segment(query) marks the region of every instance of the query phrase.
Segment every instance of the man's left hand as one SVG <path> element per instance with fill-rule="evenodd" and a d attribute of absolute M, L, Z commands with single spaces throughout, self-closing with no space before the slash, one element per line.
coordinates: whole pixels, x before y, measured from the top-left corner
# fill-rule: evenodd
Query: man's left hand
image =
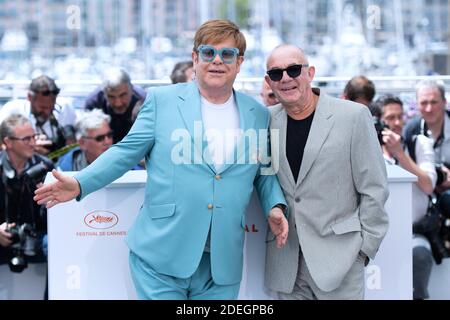
<path fill-rule="evenodd" d="M 278 206 L 271 209 L 268 219 L 269 225 L 272 232 L 276 237 L 277 247 L 282 248 L 285 244 L 287 240 L 289 226 L 288 228 L 288 222 L 282 210 Z"/>

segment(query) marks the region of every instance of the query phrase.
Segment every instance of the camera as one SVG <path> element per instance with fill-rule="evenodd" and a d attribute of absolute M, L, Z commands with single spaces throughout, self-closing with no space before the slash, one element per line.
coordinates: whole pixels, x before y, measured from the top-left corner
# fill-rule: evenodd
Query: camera
<path fill-rule="evenodd" d="M 427 238 L 430 244 L 433 257 L 437 265 L 442 262 L 442 259 L 450 257 L 450 252 L 445 243 L 443 235 L 443 232 L 445 228 L 445 223 L 446 217 L 443 216 L 440 211 L 442 205 L 440 202 L 439 205 L 431 204 L 426 215 L 420 220 L 413 225 L 413 233 L 420 234 Z"/>
<path fill-rule="evenodd" d="M 4 184 L 14 192 L 21 195 L 17 198 L 19 204 L 11 207 L 6 203 L 5 209 L 6 217 L 5 221 L 10 222 L 15 221 L 16 225 L 7 231 L 11 234 L 10 259 L 8 263 L 9 267 L 12 272 L 20 273 L 28 266 L 28 262 L 40 262 L 35 260 L 39 260 L 41 255 L 41 242 L 44 232 L 39 230 L 39 225 L 44 223 L 42 208 L 36 211 L 32 197 L 36 184 L 40 183 L 51 168 L 49 163 L 42 161 L 25 170 L 22 179 L 10 180 Z M 14 207 L 18 208 L 18 212 L 14 216 L 14 220 L 11 220 L 9 210 Z"/>
<path fill-rule="evenodd" d="M 50 168 L 46 163 L 42 162 L 39 163 L 31 167 L 27 170 L 25 171 L 24 175 L 29 181 L 35 185 L 43 180 Z"/>
<path fill-rule="evenodd" d="M 437 176 L 436 186 L 440 186 L 441 184 L 447 180 L 447 176 L 445 172 L 442 168 L 442 165 L 440 164 L 436 164 L 435 167 L 435 169 Z"/>
<path fill-rule="evenodd" d="M 382 138 L 382 132 L 385 128 L 389 129 L 389 126 L 386 124 L 380 119 L 376 117 L 373 117 L 373 118 L 375 129 L 377 133 L 378 140 L 380 144 L 380 145 L 384 145 L 384 142 Z"/>
<path fill-rule="evenodd" d="M 29 256 L 32 257 L 37 255 L 40 246 L 39 243 L 39 238 L 38 234 L 35 230 L 29 223 L 25 223 L 13 227 L 8 230 L 12 237 L 11 236 L 12 243 L 11 247 L 12 253 L 12 257 L 9 262 L 9 267 L 12 272 L 21 273 L 28 265 L 27 260 L 25 256 Z"/>

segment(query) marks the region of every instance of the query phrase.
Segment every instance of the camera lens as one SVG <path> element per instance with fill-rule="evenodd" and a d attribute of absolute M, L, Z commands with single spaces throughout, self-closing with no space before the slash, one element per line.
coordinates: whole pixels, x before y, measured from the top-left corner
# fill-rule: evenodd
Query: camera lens
<path fill-rule="evenodd" d="M 21 272 L 26 268 L 27 268 L 27 262 L 23 256 L 24 255 L 19 254 L 15 256 L 9 261 L 9 267 L 12 272 L 20 273 Z"/>

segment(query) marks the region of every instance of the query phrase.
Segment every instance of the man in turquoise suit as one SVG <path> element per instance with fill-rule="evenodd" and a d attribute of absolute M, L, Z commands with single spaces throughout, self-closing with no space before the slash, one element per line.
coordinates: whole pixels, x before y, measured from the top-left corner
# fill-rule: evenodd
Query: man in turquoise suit
<path fill-rule="evenodd" d="M 148 178 L 144 203 L 126 239 L 130 252 L 130 268 L 139 299 L 237 299 L 242 274 L 246 208 L 255 186 L 265 214 L 278 246 L 283 247 L 287 237 L 288 227 L 284 212 L 286 203 L 275 173 L 268 168 L 264 150 L 268 149 L 269 112 L 250 97 L 233 90 L 233 84 L 243 62 L 246 45 L 245 38 L 234 23 L 226 20 L 212 20 L 203 24 L 196 33 L 192 55 L 196 77 L 194 82 L 151 89 L 134 125 L 126 137 L 100 156 L 96 161 L 73 177 L 67 177 L 53 170 L 56 181 L 37 190 L 35 200 L 50 207 L 75 198 L 79 200 L 115 180 L 145 157 Z"/>

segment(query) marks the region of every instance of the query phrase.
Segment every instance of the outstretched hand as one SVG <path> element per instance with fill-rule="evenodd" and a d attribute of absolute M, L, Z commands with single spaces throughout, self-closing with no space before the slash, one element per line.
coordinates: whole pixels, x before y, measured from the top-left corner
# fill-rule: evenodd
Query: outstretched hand
<path fill-rule="evenodd" d="M 78 183 L 76 179 L 70 176 L 66 176 L 62 174 L 56 170 L 52 170 L 53 175 L 57 181 L 50 184 L 45 185 L 39 188 L 35 191 L 35 195 L 33 199 L 40 205 L 45 205 L 48 209 L 59 203 L 69 201 L 77 197 L 80 193 L 80 188 Z"/>
<path fill-rule="evenodd" d="M 272 232 L 276 237 L 277 247 L 282 248 L 286 244 L 288 233 L 288 222 L 282 210 L 277 207 L 271 209 L 268 219 L 269 225 Z"/>

